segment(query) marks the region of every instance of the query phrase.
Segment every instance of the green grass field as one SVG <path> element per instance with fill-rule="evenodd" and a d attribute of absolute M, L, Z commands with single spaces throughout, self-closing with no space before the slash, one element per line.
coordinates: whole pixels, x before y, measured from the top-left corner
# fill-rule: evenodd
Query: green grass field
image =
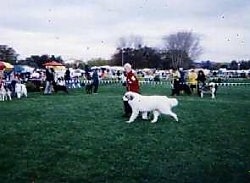
<path fill-rule="evenodd" d="M 177 114 L 180 121 L 176 122 L 168 116 L 160 116 L 158 123 L 153 124 L 138 118 L 134 123 L 128 124 L 124 122 L 128 119 L 122 117 L 123 111 L 122 95 L 125 91 L 121 85 L 101 85 L 97 95 L 88 95 L 82 90 L 71 90 L 69 95 L 62 93 L 45 96 L 40 93 L 30 93 L 27 99 L 0 102 L 0 182 L 33 182 L 37 183 L 60 182 L 113 182 L 117 183 L 122 182 L 126 183 L 141 182 L 157 183 L 164 182 L 182 182 L 199 183 L 231 182 L 240 183 L 249 182 L 250 178 L 250 86 L 219 87 L 217 99 L 213 100 L 208 96 L 202 99 L 196 96 L 178 96 L 179 104 L 174 110 Z M 166 85 L 143 85 L 140 90 L 144 94 L 151 94 L 170 95 L 170 90 Z"/>

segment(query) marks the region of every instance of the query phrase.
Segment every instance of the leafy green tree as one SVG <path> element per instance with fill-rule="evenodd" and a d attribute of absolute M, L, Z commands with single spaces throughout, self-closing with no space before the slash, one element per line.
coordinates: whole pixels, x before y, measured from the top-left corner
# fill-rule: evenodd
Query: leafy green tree
<path fill-rule="evenodd" d="M 6 45 L 0 45 L 0 60 L 2 60 L 9 63 L 14 65 L 15 63 L 16 65 L 18 55 L 14 49 Z"/>
<path fill-rule="evenodd" d="M 229 69 L 233 70 L 237 70 L 238 69 L 238 65 L 237 61 L 234 60 L 230 62 L 232 63 L 229 64 Z"/>
<path fill-rule="evenodd" d="M 44 68 L 44 64 L 47 62 L 54 61 L 64 64 L 64 62 L 61 57 L 62 56 L 57 56 L 56 58 L 53 54 L 52 56 L 46 55 L 40 55 L 42 56 L 37 55 L 33 55 L 29 57 L 24 60 L 17 61 L 19 62 L 17 63 L 24 65 L 28 65 L 32 67 L 39 68 Z"/>

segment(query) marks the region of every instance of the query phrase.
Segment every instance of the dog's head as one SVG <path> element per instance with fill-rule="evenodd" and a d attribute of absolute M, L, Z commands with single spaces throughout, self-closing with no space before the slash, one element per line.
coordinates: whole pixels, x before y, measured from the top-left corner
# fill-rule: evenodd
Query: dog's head
<path fill-rule="evenodd" d="M 217 83 L 211 82 L 207 85 L 210 86 L 208 87 L 215 88 L 216 84 Z"/>
<path fill-rule="evenodd" d="M 123 101 L 130 101 L 134 100 L 134 98 L 138 97 L 139 94 L 134 92 L 128 91 L 130 92 L 126 92 L 123 97 Z"/>

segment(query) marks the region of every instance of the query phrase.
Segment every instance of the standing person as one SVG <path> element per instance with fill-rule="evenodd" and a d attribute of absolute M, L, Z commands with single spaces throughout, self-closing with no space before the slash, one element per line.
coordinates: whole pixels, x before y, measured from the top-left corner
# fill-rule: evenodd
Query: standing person
<path fill-rule="evenodd" d="M 200 97 L 200 89 L 205 86 L 206 77 L 203 71 L 201 70 L 199 70 L 198 73 L 197 80 L 198 84 L 197 91 Z"/>
<path fill-rule="evenodd" d="M 91 80 L 90 71 L 91 71 L 88 65 L 85 65 L 85 76 L 87 80 Z"/>
<path fill-rule="evenodd" d="M 172 72 L 172 79 L 171 77 L 172 81 L 171 80 L 172 88 L 172 92 L 171 96 L 178 95 L 179 95 L 180 91 L 179 89 L 180 79 L 180 71 L 179 73 L 178 69 L 174 68 Z"/>
<path fill-rule="evenodd" d="M 69 87 L 70 79 L 71 79 L 70 75 L 70 71 L 68 67 L 67 70 L 65 72 L 64 78 L 66 86 Z"/>
<path fill-rule="evenodd" d="M 99 83 L 99 78 L 98 73 L 96 68 L 93 73 L 92 78 L 93 82 L 94 90 L 93 89 L 94 94 L 97 94 Z"/>
<path fill-rule="evenodd" d="M 50 68 L 51 77 L 50 75 L 51 79 L 51 91 L 53 91 L 53 86 L 56 82 L 56 74 L 54 69 L 52 68 Z"/>
<path fill-rule="evenodd" d="M 180 84 L 182 85 L 186 84 L 185 71 L 184 72 L 183 68 L 181 68 L 179 69 L 180 75 Z"/>
<path fill-rule="evenodd" d="M 197 75 L 194 69 L 190 69 L 192 70 L 188 73 L 188 83 L 192 93 L 193 93 L 194 90 L 197 86 Z"/>
<path fill-rule="evenodd" d="M 124 66 L 124 68 L 126 76 L 126 89 L 127 91 L 131 91 L 134 92 L 139 93 L 140 88 L 139 86 L 139 82 L 137 78 L 133 72 L 132 71 L 132 66 L 128 63 L 127 62 Z M 124 101 L 124 109 L 125 113 L 124 115 L 125 117 L 129 117 L 131 115 L 132 111 L 132 109 L 128 103 L 128 101 Z"/>
<path fill-rule="evenodd" d="M 48 67 L 45 72 L 45 78 L 46 76 L 45 81 L 45 87 L 44 94 L 51 94 L 52 90 L 51 92 L 52 78 L 52 76 L 51 71 Z"/>

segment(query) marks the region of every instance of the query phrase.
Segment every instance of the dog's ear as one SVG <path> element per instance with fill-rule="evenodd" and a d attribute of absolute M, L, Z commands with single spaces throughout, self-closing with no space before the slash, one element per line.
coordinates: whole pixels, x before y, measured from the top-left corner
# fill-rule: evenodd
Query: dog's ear
<path fill-rule="evenodd" d="M 134 96 L 133 95 L 129 95 L 129 98 L 127 99 L 132 100 L 134 99 Z"/>

